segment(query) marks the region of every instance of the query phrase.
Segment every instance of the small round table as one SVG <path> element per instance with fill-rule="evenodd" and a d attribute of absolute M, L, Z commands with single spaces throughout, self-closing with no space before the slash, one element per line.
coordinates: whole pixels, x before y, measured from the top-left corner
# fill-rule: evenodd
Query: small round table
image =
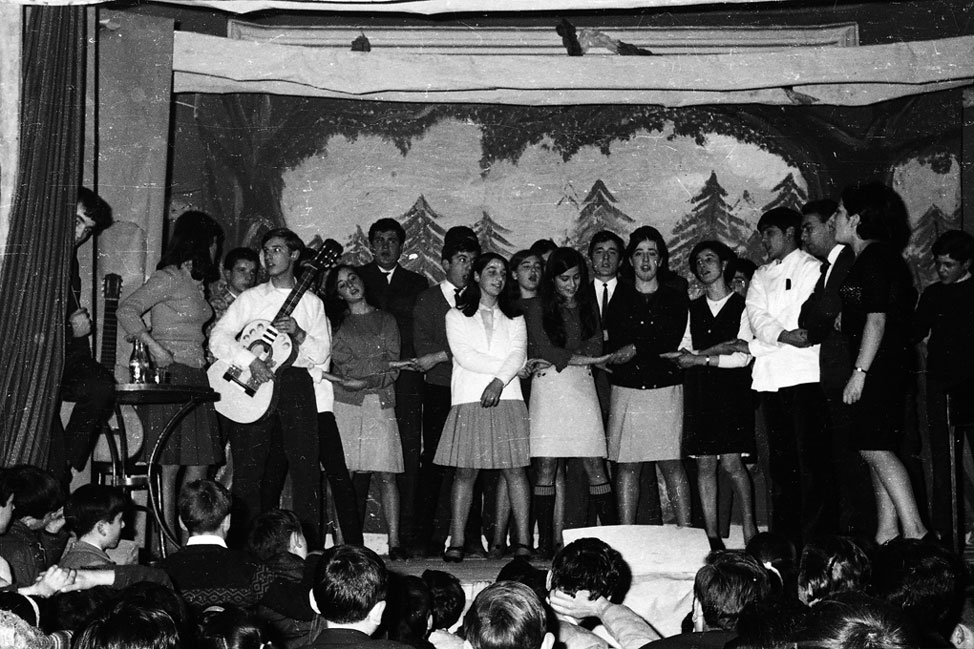
<path fill-rule="evenodd" d="M 149 499 L 154 517 L 162 534 L 174 544 L 179 546 L 179 539 L 170 527 L 162 511 L 160 496 L 157 490 L 158 456 L 170 437 L 182 419 L 193 409 L 206 402 L 216 402 L 219 398 L 218 393 L 207 387 L 184 385 L 143 383 L 133 384 L 116 384 L 116 404 L 146 406 L 165 404 L 183 404 L 181 408 L 171 417 L 162 430 L 147 460 Z M 160 542 L 160 551 L 166 557 L 165 542 Z"/>

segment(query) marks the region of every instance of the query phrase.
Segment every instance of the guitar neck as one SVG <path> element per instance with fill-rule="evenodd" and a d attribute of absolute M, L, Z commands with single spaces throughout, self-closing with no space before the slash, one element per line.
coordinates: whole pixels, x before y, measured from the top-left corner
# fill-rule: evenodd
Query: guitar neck
<path fill-rule="evenodd" d="M 290 316 L 299 303 L 301 298 L 313 283 L 317 274 L 317 270 L 310 268 L 303 272 L 297 283 L 290 293 L 274 319 Z"/>
<path fill-rule="evenodd" d="M 117 334 L 118 329 L 116 313 L 119 301 L 118 298 L 110 299 L 106 297 L 104 305 L 104 318 L 102 328 L 102 344 L 100 358 L 101 365 L 114 375 L 116 360 Z"/>

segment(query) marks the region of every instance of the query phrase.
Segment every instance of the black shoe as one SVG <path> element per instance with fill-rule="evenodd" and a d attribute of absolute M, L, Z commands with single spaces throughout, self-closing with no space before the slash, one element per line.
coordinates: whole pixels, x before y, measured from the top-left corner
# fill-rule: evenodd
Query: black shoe
<path fill-rule="evenodd" d="M 713 537 L 707 536 L 711 551 L 721 551 L 726 549 L 725 545 L 720 537 Z"/>
<path fill-rule="evenodd" d="M 388 559 L 391 561 L 405 561 L 412 558 L 411 554 L 403 548 L 399 546 L 391 546 L 388 550 Z"/>
<path fill-rule="evenodd" d="M 481 542 L 478 539 L 477 541 L 467 542 L 463 547 L 465 556 L 469 558 L 486 559 L 488 555 Z"/>
<path fill-rule="evenodd" d="M 512 546 L 514 559 L 519 559 L 529 561 L 533 558 L 534 554 L 531 548 L 525 544 L 517 543 Z"/>
<path fill-rule="evenodd" d="M 493 544 L 487 554 L 487 559 L 498 560 L 503 559 L 507 552 L 507 547 L 503 544 Z"/>
<path fill-rule="evenodd" d="M 442 555 L 443 561 L 449 563 L 461 563 L 464 559 L 464 548 L 461 546 L 450 546 Z"/>

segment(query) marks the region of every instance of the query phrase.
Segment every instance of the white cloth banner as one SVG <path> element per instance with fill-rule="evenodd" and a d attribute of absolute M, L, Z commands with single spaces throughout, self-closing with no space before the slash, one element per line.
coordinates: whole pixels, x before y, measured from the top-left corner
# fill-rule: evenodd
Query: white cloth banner
<path fill-rule="evenodd" d="M 187 32 L 175 32 L 173 92 L 231 93 L 244 92 L 419 102 L 460 102 L 550 105 L 625 103 L 677 106 L 736 103 L 865 105 L 898 97 L 972 84 L 974 80 L 974 36 L 847 48 L 825 47 L 793 47 L 785 50 L 721 54 L 599 57 L 407 54 L 379 51 L 366 53 L 242 41 Z"/>

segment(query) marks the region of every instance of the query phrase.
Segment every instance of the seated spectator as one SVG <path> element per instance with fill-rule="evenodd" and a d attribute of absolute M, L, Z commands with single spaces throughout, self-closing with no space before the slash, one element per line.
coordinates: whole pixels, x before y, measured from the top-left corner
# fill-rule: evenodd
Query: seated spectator
<path fill-rule="evenodd" d="M 33 585 L 39 576 L 60 559 L 68 539 L 63 513 L 64 495 L 60 484 L 50 472 L 28 465 L 19 465 L 6 471 L 4 477 L 5 487 L 10 496 L 16 517 L 11 523 L 6 533 L 0 536 L 0 554 L 10 566 L 12 582 L 15 586 L 27 587 Z"/>
<path fill-rule="evenodd" d="M 539 601 L 545 602 L 548 595 L 547 571 L 535 567 L 529 562 L 523 558 L 515 558 L 503 567 L 499 572 L 495 581 L 515 581 L 525 585 L 532 589 L 538 597 Z"/>
<path fill-rule="evenodd" d="M 959 620 L 955 626 L 949 639 L 951 645 L 957 649 L 974 649 L 974 599 L 969 594 L 964 600 Z"/>
<path fill-rule="evenodd" d="M 237 607 L 229 607 L 225 609 L 218 607 L 214 607 L 203 614 L 199 627 L 199 632 L 197 636 L 196 649 L 272 649 L 268 636 L 256 617 Z"/>
<path fill-rule="evenodd" d="M 459 649 L 464 642 L 461 638 L 450 631 L 459 621 L 465 607 L 466 601 L 465 594 L 459 579 L 451 573 L 437 570 L 424 570 L 422 577 L 429 589 L 431 598 L 432 630 L 429 636 L 430 642 L 438 649 Z"/>
<path fill-rule="evenodd" d="M 271 509 L 259 515 L 254 521 L 249 534 L 248 545 L 250 552 L 280 580 L 297 585 L 304 583 L 307 573 L 308 543 L 303 533 L 300 520 L 294 512 L 280 509 Z M 303 645 L 311 627 L 310 620 L 297 620 L 274 611 L 264 606 L 259 606 L 258 612 L 288 648 Z M 309 582 L 301 591 L 306 592 L 310 586 Z"/>
<path fill-rule="evenodd" d="M 581 625 L 584 620 L 594 618 L 601 622 L 616 644 L 624 649 L 635 649 L 661 637 L 642 617 L 621 603 L 631 583 L 631 571 L 621 554 L 603 541 L 595 538 L 581 538 L 567 545 L 554 557 L 548 579 L 548 601 L 557 618 L 557 641 L 568 649 L 587 647 L 609 647 L 608 643 Z"/>
<path fill-rule="evenodd" d="M 792 649 L 795 645 L 794 639 L 800 636 L 804 631 L 811 610 L 796 597 L 779 598 L 769 597 L 763 600 L 749 602 L 740 612 L 737 624 L 737 637 L 725 645 L 725 649 Z"/>
<path fill-rule="evenodd" d="M 425 582 L 418 576 L 390 573 L 389 586 L 387 597 L 387 605 L 384 613 L 382 625 L 388 638 L 410 646 L 416 649 L 434 649 L 434 645 L 428 640 L 432 623 L 432 608 L 430 592 Z"/>
<path fill-rule="evenodd" d="M 747 604 L 763 600 L 768 594 L 770 589 L 767 571 L 749 554 L 737 551 L 716 551 L 709 556 L 707 564 L 698 570 L 694 584 L 693 621 L 695 631 L 677 635 L 645 645 L 645 649 L 665 649 L 669 648 L 692 649 L 720 648 L 735 638 L 738 617 Z"/>
<path fill-rule="evenodd" d="M 312 605 L 324 627 L 307 649 L 322 649 L 335 646 L 355 647 L 367 647 L 379 649 L 401 649 L 408 646 L 391 640 L 378 640 L 370 638 L 380 626 L 386 605 L 388 577 L 384 562 L 372 551 L 361 546 L 340 545 L 325 550 L 316 570 L 314 585 L 311 592 Z"/>
<path fill-rule="evenodd" d="M 199 611 L 214 605 L 233 605 L 249 608 L 259 603 L 295 619 L 310 620 L 311 612 L 299 588 L 294 584 L 279 580 L 270 569 L 254 562 L 246 553 L 228 549 L 225 540 L 230 524 L 231 496 L 224 486 L 209 480 L 197 480 L 186 485 L 181 492 L 177 503 L 180 521 L 190 535 L 185 547 L 159 562 L 160 567 L 169 575 L 176 589 L 185 599 L 189 605 Z"/>
<path fill-rule="evenodd" d="M 164 612 L 173 620 L 181 637 L 191 637 L 194 631 L 193 626 L 195 622 L 187 604 L 183 598 L 173 590 L 172 586 L 165 586 L 158 583 L 143 581 L 129 586 L 117 592 L 113 605 L 123 602 L 145 608 L 158 609 Z"/>
<path fill-rule="evenodd" d="M 796 550 L 791 541 L 780 535 L 772 532 L 758 532 L 746 546 L 745 551 L 754 558 L 768 570 L 772 594 L 789 598 L 797 596 L 798 565 L 798 558 Z"/>
<path fill-rule="evenodd" d="M 90 589 L 58 594 L 48 599 L 45 607 L 42 608 L 41 629 L 48 633 L 62 631 L 71 634 L 81 631 L 92 616 L 109 602 L 115 598 L 117 591 L 107 586 L 100 586 Z"/>
<path fill-rule="evenodd" d="M 463 627 L 466 641 L 472 649 L 551 649 L 555 641 L 554 636 L 548 631 L 546 623 L 547 617 L 544 607 L 530 588 L 517 582 L 501 581 L 488 586 L 477 595 L 465 617 Z"/>
<path fill-rule="evenodd" d="M 813 608 L 805 632 L 798 636 L 798 646 L 811 649 L 902 649 L 948 645 L 928 645 L 917 639 L 906 621 L 895 608 L 860 593 L 846 592 L 833 599 L 824 600 Z"/>
<path fill-rule="evenodd" d="M 803 550 L 798 577 L 798 596 L 804 604 L 812 605 L 818 601 L 846 592 L 862 591 L 870 579 L 871 567 L 866 554 L 850 538 L 833 536 L 807 543 Z"/>
<path fill-rule="evenodd" d="M 914 539 L 896 538 L 880 547 L 873 560 L 871 591 L 873 595 L 902 610 L 909 620 L 917 626 L 925 646 L 945 646 L 959 618 L 963 601 L 962 579 L 963 567 L 958 558 L 941 545 Z"/>
<path fill-rule="evenodd" d="M 92 621 L 88 625 L 74 640 L 73 649 L 165 649 L 180 649 L 183 645 L 177 626 L 171 617 L 160 609 L 120 601 L 115 607 Z"/>
<path fill-rule="evenodd" d="M 121 489 L 101 485 L 89 484 L 78 488 L 68 499 L 64 509 L 64 516 L 68 529 L 77 536 L 77 542 L 60 558 L 59 565 L 64 568 L 77 568 L 115 565 L 105 550 L 116 548 L 120 542 L 127 502 Z"/>

